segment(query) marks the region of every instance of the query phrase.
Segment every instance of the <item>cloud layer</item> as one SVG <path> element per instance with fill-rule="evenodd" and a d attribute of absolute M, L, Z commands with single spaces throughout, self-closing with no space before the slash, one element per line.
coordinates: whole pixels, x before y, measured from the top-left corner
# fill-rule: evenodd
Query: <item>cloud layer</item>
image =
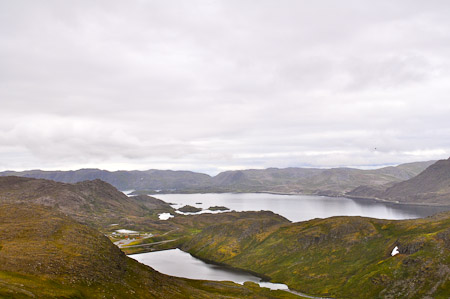
<path fill-rule="evenodd" d="M 446 1 L 266 1 L 73 1 L 15 1 L 0 1 L 0 169 L 71 169 L 83 167 L 99 167 L 109 169 L 138 169 L 159 168 L 188 169 L 213 173 L 227 169 L 300 166 L 328 167 L 381 165 L 448 157 L 450 153 L 450 14 L 450 3 Z"/>

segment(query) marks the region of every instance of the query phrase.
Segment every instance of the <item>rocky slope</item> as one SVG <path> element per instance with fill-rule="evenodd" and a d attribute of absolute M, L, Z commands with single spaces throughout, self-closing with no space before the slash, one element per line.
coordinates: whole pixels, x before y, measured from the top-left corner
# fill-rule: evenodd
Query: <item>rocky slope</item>
<path fill-rule="evenodd" d="M 362 186 L 351 191 L 347 195 L 355 197 L 370 198 L 377 198 L 392 201 L 397 201 L 403 203 L 422 203 L 429 204 L 450 205 L 450 159 L 438 161 L 427 168 L 422 172 L 416 176 L 408 180 L 384 187 L 380 186 L 376 188 L 369 186 Z"/>
<path fill-rule="evenodd" d="M 253 284 L 239 285 L 231 283 L 191 280 L 171 277 L 161 274 L 146 266 L 128 257 L 107 239 L 104 235 L 93 229 L 79 223 L 52 208 L 26 203 L 28 204 L 0 204 L 0 298 L 7 298 L 298 298 L 292 294 L 260 288 Z"/>
<path fill-rule="evenodd" d="M 329 296 L 340 298 L 448 298 L 450 294 L 450 211 L 430 218 L 398 221 L 381 220 L 359 217 L 335 217 L 291 224 L 281 223 L 267 223 L 242 219 L 236 221 L 207 226 L 199 229 L 197 234 L 180 245 L 182 249 L 201 258 L 252 271 L 269 276 L 276 282 L 282 282 L 302 292 L 319 296 Z M 397 245 L 400 253 L 391 257 L 391 252 Z"/>
<path fill-rule="evenodd" d="M 17 177 L 0 177 L 0 203 L 31 203 L 54 207 L 80 221 L 98 227 L 106 227 L 112 223 L 117 223 L 121 224 L 130 223 L 139 223 L 139 221 L 149 218 L 157 219 L 157 213 L 174 211 L 166 202 L 147 196 L 128 197 L 109 184 L 99 180 L 89 181 L 85 181 L 74 184 L 62 183 L 48 180 Z"/>

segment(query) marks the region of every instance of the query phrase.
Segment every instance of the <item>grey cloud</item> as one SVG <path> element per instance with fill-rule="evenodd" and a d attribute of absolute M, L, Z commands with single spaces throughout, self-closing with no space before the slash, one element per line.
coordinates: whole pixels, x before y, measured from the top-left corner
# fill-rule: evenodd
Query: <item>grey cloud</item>
<path fill-rule="evenodd" d="M 377 165 L 447 157 L 450 153 L 450 134 L 448 130 L 450 63 L 450 4 L 446 1 L 344 1 L 172 1 L 75 1 L 0 1 L 0 168 L 76 168 L 88 166 L 110 168 L 168 168 L 216 171 L 235 167 Z"/>

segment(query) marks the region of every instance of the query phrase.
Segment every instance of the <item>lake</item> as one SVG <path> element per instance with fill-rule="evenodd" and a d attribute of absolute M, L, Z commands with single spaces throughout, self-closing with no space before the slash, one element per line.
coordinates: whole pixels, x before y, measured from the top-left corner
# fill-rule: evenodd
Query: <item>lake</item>
<path fill-rule="evenodd" d="M 268 282 L 262 282 L 260 278 L 243 271 L 234 270 L 221 266 L 206 263 L 194 257 L 189 254 L 178 249 L 160 251 L 130 255 L 128 256 L 164 274 L 185 278 L 206 280 L 227 281 L 231 281 L 242 284 L 246 281 L 251 281 L 272 289 L 289 289 L 285 284 L 276 284 Z"/>
<path fill-rule="evenodd" d="M 190 205 L 201 208 L 206 209 L 212 206 L 224 206 L 236 211 L 250 211 L 269 210 L 281 215 L 294 222 L 309 220 L 315 218 L 322 218 L 334 216 L 362 216 L 386 219 L 408 219 L 425 217 L 450 208 L 407 205 L 402 205 L 379 202 L 320 196 L 292 195 L 285 195 L 258 193 L 237 194 L 231 193 L 223 193 L 219 194 L 159 194 L 154 196 L 171 203 L 174 208 L 179 208 L 185 205 Z M 246 281 L 258 282 L 261 286 L 273 289 L 283 289 L 287 290 L 287 286 L 283 284 L 275 284 L 268 282 L 261 282 L 261 279 L 248 273 L 234 270 L 220 266 L 206 263 L 178 249 L 169 250 L 131 255 L 129 256 L 153 268 L 162 273 L 174 276 L 195 279 L 227 281 L 232 281 L 241 284 Z"/>
<path fill-rule="evenodd" d="M 340 197 L 313 196 L 307 195 L 288 195 L 257 193 L 225 193 L 215 194 L 209 193 L 207 194 L 162 194 L 152 195 L 169 203 L 173 203 L 173 208 L 179 208 L 185 205 L 190 205 L 206 209 L 212 206 L 224 206 L 236 211 L 250 211 L 269 210 L 281 215 L 294 222 L 309 220 L 315 218 L 324 218 L 334 216 L 361 216 L 384 219 L 395 219 L 393 220 L 420 218 L 432 215 L 438 212 L 450 209 L 450 207 L 435 207 L 429 206 L 407 205 L 379 202 L 368 200 L 359 200 Z"/>

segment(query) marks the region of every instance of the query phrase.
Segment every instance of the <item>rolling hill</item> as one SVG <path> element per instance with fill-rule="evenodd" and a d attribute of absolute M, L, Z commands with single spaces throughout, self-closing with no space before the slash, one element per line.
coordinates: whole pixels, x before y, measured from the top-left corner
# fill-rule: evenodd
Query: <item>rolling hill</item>
<path fill-rule="evenodd" d="M 52 208 L 28 203 L 17 204 L 0 204 L 0 298 L 206 298 L 298 298 L 297 296 L 281 291 L 271 291 L 252 284 L 239 285 L 229 282 L 220 282 L 193 280 L 171 277 L 160 273 L 128 257 L 102 234 L 94 229 L 79 223 Z"/>
<path fill-rule="evenodd" d="M 173 212 L 173 209 L 166 203 L 160 200 L 145 195 L 134 197 L 128 197 L 109 184 L 97 179 L 92 181 L 85 181 L 73 184 L 62 183 L 49 180 L 18 177 L 0 177 L 0 203 L 16 203 L 39 204 L 56 208 L 62 212 L 69 215 L 80 222 L 88 224 L 98 228 L 107 226 L 112 223 L 125 224 L 136 224 L 147 219 L 157 219 L 157 214 L 163 212 Z"/>

